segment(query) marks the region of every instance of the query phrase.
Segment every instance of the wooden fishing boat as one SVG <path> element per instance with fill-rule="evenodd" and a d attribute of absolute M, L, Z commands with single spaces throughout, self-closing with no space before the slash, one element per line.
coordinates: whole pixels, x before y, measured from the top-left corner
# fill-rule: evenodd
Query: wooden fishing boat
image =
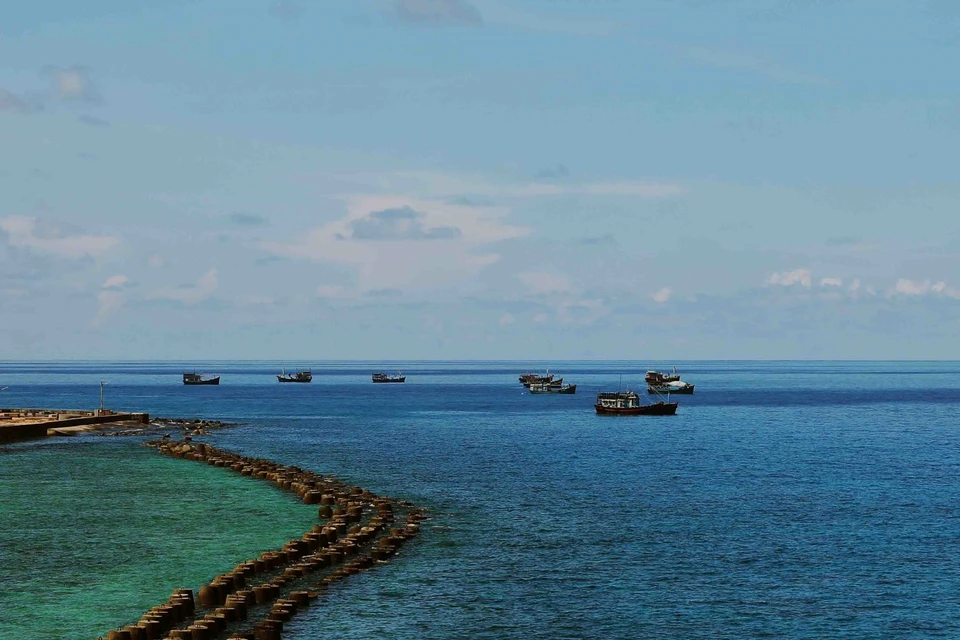
<path fill-rule="evenodd" d="M 207 377 L 196 373 L 183 373 L 183 384 L 188 386 L 207 385 L 219 385 L 220 381 L 220 376 Z"/>
<path fill-rule="evenodd" d="M 689 395 L 694 393 L 695 384 L 679 381 L 673 381 L 664 383 L 648 385 L 647 392 L 651 394 L 663 395 L 676 394 L 682 394 Z"/>
<path fill-rule="evenodd" d="M 399 373 L 396 376 L 377 372 L 372 374 L 372 382 L 377 383 L 401 383 L 405 382 L 406 377 Z"/>
<path fill-rule="evenodd" d="M 623 392 L 598 392 L 595 408 L 597 415 L 622 415 L 626 416 L 637 415 L 653 415 L 658 416 L 675 415 L 679 403 L 659 401 L 648 405 L 640 405 L 640 398 L 637 393 L 630 391 Z"/>
<path fill-rule="evenodd" d="M 554 379 L 554 375 L 547 372 L 546 374 L 542 375 L 535 373 L 522 374 L 519 378 L 519 382 L 525 387 L 529 388 L 531 384 L 551 383 Z"/>
<path fill-rule="evenodd" d="M 308 383 L 312 381 L 312 373 L 306 370 L 297 372 L 291 375 L 287 375 L 284 368 L 282 370 L 282 374 L 277 376 L 279 382 L 298 383 Z"/>
<path fill-rule="evenodd" d="M 668 373 L 653 371 L 646 371 L 645 380 L 647 384 L 652 386 L 662 384 L 680 381 L 681 377 L 676 371 L 676 367 L 674 367 L 672 373 Z"/>
<path fill-rule="evenodd" d="M 576 394 L 577 384 L 563 384 L 555 385 L 552 383 L 530 384 L 529 389 L 531 394 Z"/>

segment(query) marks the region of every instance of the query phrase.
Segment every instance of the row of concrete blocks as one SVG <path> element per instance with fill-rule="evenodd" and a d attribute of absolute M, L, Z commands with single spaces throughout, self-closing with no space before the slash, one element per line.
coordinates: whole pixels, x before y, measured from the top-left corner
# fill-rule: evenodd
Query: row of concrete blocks
<path fill-rule="evenodd" d="M 109 632 L 107 640 L 154 640 L 165 636 L 171 639 L 212 640 L 218 637 L 231 622 L 246 619 L 248 607 L 264 604 L 276 598 L 270 614 L 256 625 L 253 630 L 234 638 L 279 638 L 286 610 L 292 601 L 303 605 L 319 595 L 317 591 L 292 591 L 287 599 L 278 597 L 280 590 L 288 583 L 319 569 L 339 564 L 384 533 L 370 555 L 358 557 L 313 585 L 317 589 L 367 568 L 394 555 L 401 544 L 419 531 L 419 523 L 425 516 L 422 510 L 411 511 L 407 516 L 406 526 L 385 531 L 386 525 L 393 522 L 395 501 L 295 467 L 288 467 L 264 460 L 242 457 L 202 444 L 191 444 L 164 441 L 149 443 L 165 454 L 206 463 L 276 483 L 278 487 L 293 491 L 307 504 L 320 504 L 319 516 L 331 519 L 327 525 L 316 525 L 300 539 L 288 541 L 280 551 L 266 552 L 256 559 L 239 564 L 232 572 L 220 576 L 200 589 L 197 599 L 199 606 L 212 610 L 185 628 L 178 628 L 194 610 L 193 590 L 177 589 L 167 603 L 151 610 L 138 623 Z M 282 573 L 269 582 L 245 591 L 246 580 L 257 574 L 277 570 L 289 564 Z M 362 520 L 365 504 L 374 508 L 375 514 L 366 526 L 348 525 Z M 413 504 L 401 502 L 403 508 L 412 508 Z"/>

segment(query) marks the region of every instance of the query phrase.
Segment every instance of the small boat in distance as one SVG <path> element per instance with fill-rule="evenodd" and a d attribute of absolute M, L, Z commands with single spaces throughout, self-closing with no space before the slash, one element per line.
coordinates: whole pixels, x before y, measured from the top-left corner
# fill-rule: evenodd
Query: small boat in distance
<path fill-rule="evenodd" d="M 525 387 L 529 387 L 533 384 L 545 384 L 554 382 L 554 375 L 547 372 L 543 375 L 532 373 L 522 374 L 519 378 L 519 382 Z"/>
<path fill-rule="evenodd" d="M 372 382 L 377 383 L 401 383 L 405 382 L 405 376 L 398 372 L 398 374 L 394 376 L 378 372 L 372 374 Z"/>
<path fill-rule="evenodd" d="M 195 373 L 183 373 L 183 384 L 188 386 L 205 385 L 219 385 L 220 381 L 220 376 L 206 377 L 201 374 L 199 374 Z"/>
<path fill-rule="evenodd" d="M 291 375 L 287 375 L 284 368 L 282 370 L 282 374 L 277 376 L 278 382 L 301 383 L 308 383 L 312 381 L 312 373 L 307 370 L 297 372 Z"/>
<path fill-rule="evenodd" d="M 652 386 L 661 384 L 680 381 L 681 377 L 676 371 L 676 367 L 673 367 L 673 373 L 668 373 L 653 371 L 647 371 L 645 377 L 645 381 L 647 384 Z"/>
<path fill-rule="evenodd" d="M 563 384 L 561 379 L 561 384 L 547 383 L 530 383 L 529 390 L 531 394 L 575 394 L 577 386 L 576 384 Z"/>
<path fill-rule="evenodd" d="M 695 385 L 693 384 L 677 380 L 665 383 L 655 384 L 648 385 L 648 393 L 661 395 L 666 394 L 694 394 Z"/>
<path fill-rule="evenodd" d="M 597 414 L 604 415 L 654 415 L 658 416 L 669 415 L 675 415 L 679 404 L 660 401 L 647 405 L 640 404 L 640 398 L 637 393 L 630 391 L 624 392 L 598 392 L 595 408 Z"/>

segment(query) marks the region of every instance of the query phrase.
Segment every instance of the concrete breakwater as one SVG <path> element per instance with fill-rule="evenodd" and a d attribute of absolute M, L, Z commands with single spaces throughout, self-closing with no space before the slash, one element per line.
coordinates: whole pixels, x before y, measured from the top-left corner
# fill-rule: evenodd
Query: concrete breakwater
<path fill-rule="evenodd" d="M 116 423 L 145 424 L 149 423 L 149 415 L 145 413 L 120 413 L 107 410 L 84 411 L 80 410 L 33 409 L 23 408 L 2 408 L 0 412 L 0 442 L 10 442 L 44 437 L 48 435 L 68 435 L 73 430 L 83 427 Z"/>
<path fill-rule="evenodd" d="M 105 636 L 107 640 L 140 640 L 171 639 L 212 640 L 218 638 L 269 640 L 280 638 L 284 625 L 299 611 L 315 602 L 330 586 L 347 577 L 375 567 L 395 555 L 403 544 L 418 533 L 420 522 L 426 517 L 424 510 L 409 503 L 382 496 L 312 472 L 260 459 L 241 456 L 205 444 L 163 439 L 146 444 L 166 455 L 204 463 L 275 484 L 280 488 L 294 492 L 306 504 L 317 505 L 319 522 L 299 538 L 289 541 L 279 549 L 265 552 L 256 558 L 241 562 L 230 572 L 217 576 L 195 593 L 190 589 L 175 589 L 167 602 L 151 608 L 137 622 L 116 628 Z"/>

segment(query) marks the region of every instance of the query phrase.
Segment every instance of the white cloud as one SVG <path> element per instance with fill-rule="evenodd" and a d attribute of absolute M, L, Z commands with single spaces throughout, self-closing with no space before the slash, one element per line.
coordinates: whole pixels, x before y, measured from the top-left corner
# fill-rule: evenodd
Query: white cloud
<path fill-rule="evenodd" d="M 514 316 L 509 313 L 505 313 L 500 317 L 499 322 L 499 326 L 504 327 L 512 324 L 516 321 Z"/>
<path fill-rule="evenodd" d="M 64 234 L 61 229 L 50 223 L 28 216 L 9 216 L 0 219 L 0 228 L 8 235 L 9 243 L 13 246 L 23 247 L 62 258 L 71 258 L 98 257 L 118 245 L 121 241 L 116 237 L 96 235 L 81 235 L 69 236 Z"/>
<path fill-rule="evenodd" d="M 804 269 L 797 269 L 789 272 L 773 273 L 767 280 L 767 284 L 785 286 L 792 286 L 798 284 L 808 288 L 811 286 L 811 271 Z"/>
<path fill-rule="evenodd" d="M 99 96 L 90 78 L 88 68 L 81 66 L 76 66 L 65 68 L 49 66 L 43 69 L 50 79 L 55 99 L 63 101 L 98 102 Z"/>
<path fill-rule="evenodd" d="M 902 278 L 896 282 L 893 293 L 911 296 L 926 295 L 931 289 L 930 281 L 926 280 L 922 282 L 918 282 Z"/>
<path fill-rule="evenodd" d="M 344 265 L 357 269 L 358 291 L 427 287 L 457 282 L 498 261 L 499 254 L 481 251 L 484 246 L 525 235 L 529 230 L 504 224 L 503 219 L 508 212 L 506 208 L 468 206 L 401 196 L 380 196 L 362 195 L 347 198 L 347 214 L 340 219 L 304 233 L 290 243 L 268 242 L 262 245 L 267 251 L 282 256 Z M 367 223 L 375 212 L 409 210 L 414 213 L 418 234 L 387 233 L 378 226 L 378 233 L 370 233 Z M 366 231 L 357 235 L 358 226 Z"/>
<path fill-rule="evenodd" d="M 115 275 L 108 278 L 102 285 L 102 289 L 117 289 L 121 288 L 129 282 L 129 279 L 124 275 Z"/>
<path fill-rule="evenodd" d="M 854 278 L 850 285 L 848 289 L 851 293 L 858 291 L 861 285 L 861 282 L 859 278 Z"/>
<path fill-rule="evenodd" d="M 151 294 L 150 298 L 155 299 L 164 299 L 177 301 L 187 305 L 197 304 L 208 298 L 215 292 L 218 287 L 218 279 L 216 269 L 211 269 L 199 278 L 197 282 L 191 285 L 185 285 L 178 287 L 169 287 L 161 289 Z"/>
<path fill-rule="evenodd" d="M 670 288 L 666 287 L 662 288 L 652 295 L 653 300 L 658 303 L 665 303 L 671 298 L 672 292 Z"/>
<path fill-rule="evenodd" d="M 107 317 L 120 310 L 124 304 L 124 298 L 123 294 L 115 290 L 103 290 L 98 295 L 98 313 L 91 323 L 95 326 L 102 324 Z"/>
<path fill-rule="evenodd" d="M 570 286 L 568 280 L 563 276 L 548 272 L 523 272 L 518 277 L 534 294 L 542 294 L 558 292 L 565 292 L 570 290 Z"/>
<path fill-rule="evenodd" d="M 165 260 L 163 256 L 159 254 L 151 254 L 147 259 L 147 265 L 153 268 L 160 268 L 165 266 Z"/>
<path fill-rule="evenodd" d="M 819 284 L 822 287 L 841 287 L 843 283 L 842 279 L 838 277 L 825 277 L 820 279 Z"/>
<path fill-rule="evenodd" d="M 929 280 L 917 281 L 901 278 L 896 283 L 889 295 L 922 296 L 934 294 L 951 298 L 960 298 L 960 292 L 950 287 L 943 281 L 938 281 L 933 283 Z"/>
<path fill-rule="evenodd" d="M 544 313 L 539 313 L 533 317 L 533 322 L 540 324 L 547 322 L 549 318 L 548 314 Z"/>

